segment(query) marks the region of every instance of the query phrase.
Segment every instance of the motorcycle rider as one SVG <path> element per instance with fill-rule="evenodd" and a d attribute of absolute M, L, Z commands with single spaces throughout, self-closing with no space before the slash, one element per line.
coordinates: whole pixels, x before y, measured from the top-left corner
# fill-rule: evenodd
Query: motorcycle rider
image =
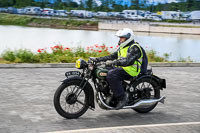
<path fill-rule="evenodd" d="M 126 103 L 128 99 L 128 95 L 127 92 L 126 94 L 122 85 L 122 81 L 125 80 L 129 79 L 136 76 L 140 73 L 141 60 L 143 56 L 143 53 L 141 48 L 139 44 L 134 41 L 134 34 L 132 30 L 127 28 L 122 29 L 116 32 L 116 36 L 120 38 L 119 43 L 118 42 L 119 47 L 118 50 L 110 55 L 98 58 L 92 57 L 90 59 L 96 62 L 107 61 L 105 65 L 115 66 L 108 72 L 107 76 L 107 80 L 110 86 L 113 93 L 113 95 L 117 100 L 118 101 L 116 106 L 115 109 L 119 109 L 123 107 Z"/>

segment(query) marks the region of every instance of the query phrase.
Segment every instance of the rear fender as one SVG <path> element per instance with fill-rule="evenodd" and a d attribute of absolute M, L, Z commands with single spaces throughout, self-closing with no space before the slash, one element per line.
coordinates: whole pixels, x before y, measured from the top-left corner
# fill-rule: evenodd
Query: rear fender
<path fill-rule="evenodd" d="M 161 90 L 163 90 L 163 88 L 166 88 L 166 80 L 164 79 L 162 79 L 155 75 L 142 75 L 138 77 L 134 80 L 136 81 L 132 81 L 134 82 L 142 79 L 143 78 L 149 78 L 153 80 L 159 84 L 158 88 Z"/>
<path fill-rule="evenodd" d="M 94 92 L 92 87 L 90 83 L 88 81 L 86 85 L 88 87 L 84 89 L 87 89 L 87 91 L 89 94 L 89 106 L 93 108 L 95 108 L 94 97 Z M 83 78 L 79 76 L 75 76 L 73 77 L 67 78 L 64 80 L 60 82 L 66 83 L 73 80 L 77 80 L 82 81 L 83 79 Z"/>

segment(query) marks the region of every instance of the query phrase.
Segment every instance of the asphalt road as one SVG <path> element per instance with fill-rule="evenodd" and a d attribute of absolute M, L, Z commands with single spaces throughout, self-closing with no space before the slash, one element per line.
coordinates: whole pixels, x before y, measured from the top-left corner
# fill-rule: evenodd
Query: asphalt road
<path fill-rule="evenodd" d="M 112 111 L 101 110 L 96 104 L 96 111 L 88 110 L 83 116 L 78 119 L 69 120 L 65 119 L 58 115 L 53 106 L 53 98 L 56 88 L 60 85 L 60 81 L 65 78 L 64 75 L 65 71 L 73 70 L 69 68 L 50 68 L 4 69 L 0 69 L 0 133 L 26 133 L 51 132 L 56 133 L 81 132 L 93 132 L 98 133 L 107 132 L 148 133 L 153 133 L 157 132 L 164 133 L 200 133 L 200 67 L 153 67 L 154 74 L 162 78 L 165 78 L 167 82 L 167 88 L 161 94 L 166 96 L 165 104 L 160 104 L 151 112 L 147 114 L 140 114 L 130 109 L 126 110 Z"/>

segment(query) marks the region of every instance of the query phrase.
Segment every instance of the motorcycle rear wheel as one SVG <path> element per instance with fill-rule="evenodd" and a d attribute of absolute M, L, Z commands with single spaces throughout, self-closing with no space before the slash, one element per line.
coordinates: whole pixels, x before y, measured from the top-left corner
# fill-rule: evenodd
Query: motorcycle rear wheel
<path fill-rule="evenodd" d="M 55 93 L 54 98 L 54 106 L 57 112 L 63 117 L 69 119 L 73 119 L 77 118 L 81 116 L 88 110 L 89 106 L 89 96 L 85 89 L 83 89 L 78 98 L 76 94 L 75 95 L 75 90 L 76 92 L 77 88 L 79 93 L 81 89 L 80 90 L 79 86 L 81 82 L 82 81 L 76 80 L 65 83 L 62 83 L 58 88 Z M 87 88 L 87 85 L 84 87 Z M 80 99 L 81 98 L 83 99 Z"/>
<path fill-rule="evenodd" d="M 151 99 L 149 98 L 154 99 L 159 99 L 160 97 L 160 89 L 156 88 L 160 85 L 158 83 L 150 78 L 145 78 L 140 80 L 136 83 L 132 85 L 134 86 L 132 87 L 141 89 L 148 88 L 152 89 L 152 92 L 147 95 L 150 95 L 146 97 L 149 97 L 144 99 L 149 99 Z M 155 103 L 155 104 L 145 108 L 132 109 L 139 113 L 147 113 L 151 111 L 156 107 L 158 103 Z M 153 92 L 153 96 L 152 94 Z"/>

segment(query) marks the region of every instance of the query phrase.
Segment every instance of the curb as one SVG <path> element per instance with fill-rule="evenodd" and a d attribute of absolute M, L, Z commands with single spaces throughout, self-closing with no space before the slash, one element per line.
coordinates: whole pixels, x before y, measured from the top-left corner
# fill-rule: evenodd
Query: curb
<path fill-rule="evenodd" d="M 31 63 L 18 63 L 14 64 L 0 64 L 0 69 L 3 68 L 75 68 L 75 63 L 60 63 L 56 64 L 50 63 L 33 63 L 35 64 Z M 200 67 L 200 63 L 149 63 L 150 66 L 155 67 Z"/>
<path fill-rule="evenodd" d="M 150 66 L 155 67 L 200 67 L 200 63 L 186 63 L 182 62 L 170 63 L 158 63 L 154 62 L 156 63 L 149 63 Z"/>
<path fill-rule="evenodd" d="M 56 64 L 50 63 L 33 63 L 35 64 L 31 63 L 17 63 L 15 64 L 0 64 L 0 68 L 75 68 L 75 63 L 60 63 Z"/>

